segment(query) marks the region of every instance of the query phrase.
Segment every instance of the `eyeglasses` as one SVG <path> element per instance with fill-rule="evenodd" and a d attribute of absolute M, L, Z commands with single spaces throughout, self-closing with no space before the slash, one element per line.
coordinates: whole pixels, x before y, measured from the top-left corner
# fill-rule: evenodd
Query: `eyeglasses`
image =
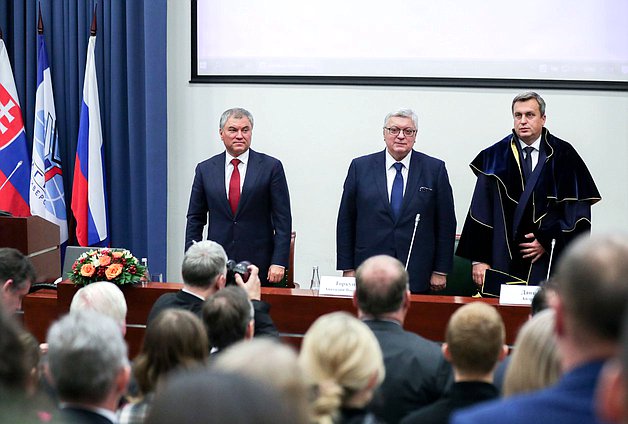
<path fill-rule="evenodd" d="M 388 131 L 388 133 L 394 136 L 398 136 L 401 131 L 407 137 L 411 137 L 417 133 L 417 130 L 408 128 L 402 129 L 395 127 L 384 127 L 384 129 Z"/>

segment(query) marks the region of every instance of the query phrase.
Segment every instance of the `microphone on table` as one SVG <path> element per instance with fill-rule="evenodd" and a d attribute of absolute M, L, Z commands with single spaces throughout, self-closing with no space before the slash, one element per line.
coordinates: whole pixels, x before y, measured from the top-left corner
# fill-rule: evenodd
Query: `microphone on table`
<path fill-rule="evenodd" d="M 553 239 L 551 241 L 551 246 L 550 255 L 546 280 L 549 280 L 552 263 L 553 255 L 556 241 L 557 240 Z"/>
<path fill-rule="evenodd" d="M 415 219 L 414 227 L 412 235 L 411 244 L 410 242 L 409 250 L 405 266 L 405 270 L 407 271 L 412 250 L 418 225 L 420 220 L 420 213 L 417 213 Z"/>
<path fill-rule="evenodd" d="M 13 170 L 6 179 L 0 187 L 0 191 L 2 190 L 14 174 L 17 170 L 23 163 L 23 162 L 21 159 L 17 164 Z"/>

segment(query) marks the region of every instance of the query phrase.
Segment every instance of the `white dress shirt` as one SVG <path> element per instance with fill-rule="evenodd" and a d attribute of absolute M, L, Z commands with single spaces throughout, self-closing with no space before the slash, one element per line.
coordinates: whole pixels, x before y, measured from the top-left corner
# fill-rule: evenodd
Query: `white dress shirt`
<path fill-rule="evenodd" d="M 518 139 L 519 142 L 525 159 L 525 152 L 523 149 L 528 146 L 533 147 L 534 151 L 533 149 L 531 153 L 532 166 L 532 170 L 533 172 L 538 162 L 539 154 L 540 142 L 541 138 L 540 136 L 530 145 L 529 145 L 524 142 L 520 139 Z"/>
<path fill-rule="evenodd" d="M 242 193 L 242 188 L 244 183 L 247 167 L 249 156 L 249 150 L 247 149 L 244 153 L 237 157 L 240 161 L 238 165 L 238 169 L 240 174 L 240 193 Z M 228 198 L 229 188 L 232 172 L 233 174 L 234 167 L 230 160 L 237 158 L 232 156 L 227 152 L 225 152 L 225 186 L 227 197 Z"/>
<path fill-rule="evenodd" d="M 401 172 L 403 177 L 403 190 L 404 196 L 407 184 L 409 169 L 410 161 L 412 152 L 410 152 L 400 161 L 396 161 L 390 154 L 386 148 L 386 167 L 387 183 L 388 197 L 389 203 L 393 184 L 397 172 L 394 164 L 398 162 L 402 163 L 403 165 Z"/>

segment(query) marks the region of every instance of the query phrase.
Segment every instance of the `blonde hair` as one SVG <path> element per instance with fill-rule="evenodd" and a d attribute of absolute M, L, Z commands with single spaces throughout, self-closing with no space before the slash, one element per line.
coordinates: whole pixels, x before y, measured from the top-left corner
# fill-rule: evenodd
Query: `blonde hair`
<path fill-rule="evenodd" d="M 503 390 L 504 397 L 538 390 L 549 386 L 556 382 L 561 375 L 560 362 L 554 331 L 555 313 L 551 308 L 538 313 L 522 327 L 516 339 L 511 360 L 505 375 Z"/>
<path fill-rule="evenodd" d="M 332 423 L 340 408 L 351 401 L 362 403 L 361 405 L 352 404 L 359 407 L 366 405 L 370 399 L 371 392 L 361 400 L 355 400 L 354 395 L 368 388 L 376 377 L 376 384 L 372 386 L 373 391 L 383 380 L 385 373 L 382 353 L 378 342 L 371 330 L 361 321 L 345 312 L 336 312 L 319 317 L 305 334 L 300 353 L 299 360 L 307 378 L 317 394 L 311 405 L 313 421 L 319 423 Z"/>
<path fill-rule="evenodd" d="M 485 374 L 491 372 L 494 368 L 504 347 L 505 329 L 501 316 L 493 306 L 478 301 L 462 306 L 452 315 L 448 323 L 445 337 L 452 359 L 452 363 L 461 373 L 480 373 Z"/>

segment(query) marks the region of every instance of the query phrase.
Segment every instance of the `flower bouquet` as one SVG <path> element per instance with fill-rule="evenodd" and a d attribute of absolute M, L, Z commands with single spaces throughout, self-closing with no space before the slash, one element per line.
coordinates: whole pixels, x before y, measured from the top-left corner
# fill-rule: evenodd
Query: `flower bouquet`
<path fill-rule="evenodd" d="M 146 269 L 128 250 L 122 249 L 96 248 L 82 254 L 77 258 L 72 267 L 72 271 L 68 275 L 69 278 L 75 285 L 82 286 L 99 281 L 108 281 L 120 286 L 134 284 L 140 282 L 145 275 Z"/>

